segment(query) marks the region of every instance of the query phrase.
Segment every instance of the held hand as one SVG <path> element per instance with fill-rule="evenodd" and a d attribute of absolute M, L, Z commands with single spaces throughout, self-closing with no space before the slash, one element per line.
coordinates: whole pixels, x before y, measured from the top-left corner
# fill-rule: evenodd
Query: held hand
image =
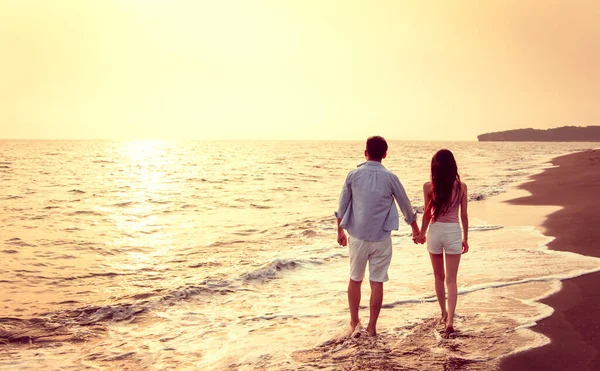
<path fill-rule="evenodd" d="M 415 244 L 417 244 L 421 243 L 420 238 L 420 233 L 415 231 L 414 231 L 412 235 L 412 239 Z"/>
<path fill-rule="evenodd" d="M 345 233 L 343 229 L 339 229 L 338 232 L 338 234 L 337 241 L 340 246 L 347 246 L 347 238 Z"/>
<path fill-rule="evenodd" d="M 417 244 L 422 244 L 426 242 L 426 238 L 425 234 L 416 232 L 414 233 L 412 238 L 414 243 Z"/>
<path fill-rule="evenodd" d="M 468 252 L 469 251 L 469 247 L 468 242 L 467 240 L 463 240 L 462 245 L 463 249 L 462 250 L 462 254 L 464 254 Z"/>

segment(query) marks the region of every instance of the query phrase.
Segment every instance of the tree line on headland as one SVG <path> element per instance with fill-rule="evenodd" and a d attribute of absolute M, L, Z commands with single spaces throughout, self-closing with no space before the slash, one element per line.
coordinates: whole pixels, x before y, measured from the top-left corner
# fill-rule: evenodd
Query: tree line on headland
<path fill-rule="evenodd" d="M 478 141 L 531 141 L 554 142 L 593 142 L 600 141 L 600 126 L 589 126 L 585 127 L 567 126 L 543 130 L 530 128 L 524 129 L 520 129 L 489 133 L 478 135 Z"/>

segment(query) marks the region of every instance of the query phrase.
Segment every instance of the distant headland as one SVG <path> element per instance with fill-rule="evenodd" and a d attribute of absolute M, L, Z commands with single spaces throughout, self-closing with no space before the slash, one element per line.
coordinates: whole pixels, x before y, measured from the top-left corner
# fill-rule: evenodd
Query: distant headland
<path fill-rule="evenodd" d="M 529 128 L 525 129 L 520 129 L 489 133 L 478 135 L 478 141 L 525 141 L 548 142 L 600 142 L 600 126 L 590 126 L 584 127 L 567 126 L 557 128 L 542 130 Z"/>

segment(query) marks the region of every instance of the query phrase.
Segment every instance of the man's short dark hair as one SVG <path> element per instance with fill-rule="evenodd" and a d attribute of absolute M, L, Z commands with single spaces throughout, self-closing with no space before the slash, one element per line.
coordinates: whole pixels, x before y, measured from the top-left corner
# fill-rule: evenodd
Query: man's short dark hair
<path fill-rule="evenodd" d="M 382 160 L 386 153 L 387 153 L 388 147 L 386 140 L 380 136 L 372 136 L 367 139 L 366 145 L 366 149 L 368 154 L 371 159 L 376 160 Z"/>

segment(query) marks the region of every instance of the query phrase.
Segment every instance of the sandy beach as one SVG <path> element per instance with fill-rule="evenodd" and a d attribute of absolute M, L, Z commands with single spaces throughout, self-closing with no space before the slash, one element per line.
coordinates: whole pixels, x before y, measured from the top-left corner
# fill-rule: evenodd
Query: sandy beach
<path fill-rule="evenodd" d="M 518 189 L 499 196 L 488 202 L 473 205 L 473 214 L 484 219 L 506 225 L 535 225 L 546 235 L 555 239 L 547 245 L 551 250 L 572 252 L 600 258 L 598 243 L 600 231 L 595 225 L 600 219 L 598 194 L 600 185 L 600 150 L 591 150 L 558 157 L 551 161 L 553 166 L 532 177 L 532 181 L 522 184 Z M 553 315 L 539 322 L 531 329 L 550 338 L 550 344 L 507 357 L 500 364 L 501 370 L 600 370 L 599 350 L 600 346 L 600 326 L 597 318 L 600 308 L 600 288 L 597 284 L 600 278 L 600 273 L 593 273 L 563 281 L 561 291 L 539 301 L 554 308 Z"/>
<path fill-rule="evenodd" d="M 596 227 L 600 219 L 598 191 L 600 191 L 600 150 L 594 150 L 558 157 L 551 162 L 555 166 L 533 177 L 533 181 L 523 184 L 521 188 L 531 193 L 530 196 L 514 199 L 507 202 L 514 205 L 534 205 L 538 206 L 559 205 L 561 209 L 549 215 L 542 224 L 544 234 L 556 238 L 548 245 L 551 250 L 568 251 L 600 258 L 598 243 L 600 239 L 600 228 Z M 501 370 L 600 370 L 600 335 L 600 322 L 597 317 L 600 312 L 600 273 L 594 273 L 564 281 L 561 291 L 540 301 L 554 308 L 554 314 L 539 323 L 532 329 L 550 338 L 551 343 L 542 347 L 508 357 L 501 363 Z"/>

